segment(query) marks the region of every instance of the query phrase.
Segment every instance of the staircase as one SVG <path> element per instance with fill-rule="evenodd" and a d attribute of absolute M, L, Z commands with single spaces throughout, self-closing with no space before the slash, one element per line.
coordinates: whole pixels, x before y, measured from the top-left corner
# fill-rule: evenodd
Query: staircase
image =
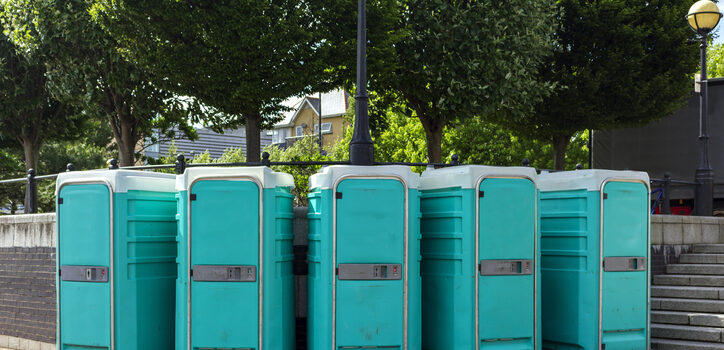
<path fill-rule="evenodd" d="M 704 244 L 693 246 L 692 253 L 681 255 L 679 264 L 666 265 L 666 274 L 654 276 L 651 292 L 651 348 L 658 350 L 697 350 L 724 349 L 724 244 Z"/>

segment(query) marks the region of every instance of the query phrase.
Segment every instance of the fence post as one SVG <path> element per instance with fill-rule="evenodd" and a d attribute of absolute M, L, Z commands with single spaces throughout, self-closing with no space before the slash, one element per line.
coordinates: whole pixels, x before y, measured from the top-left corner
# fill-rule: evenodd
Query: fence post
<path fill-rule="evenodd" d="M 185 158 L 183 154 L 179 154 L 175 163 L 175 170 L 176 174 L 183 174 L 185 170 L 186 166 Z"/>
<path fill-rule="evenodd" d="M 665 180 L 663 186 L 663 213 L 669 215 L 667 214 L 671 214 L 670 199 L 670 190 L 671 176 L 669 172 L 666 172 L 664 175 Z"/>
<path fill-rule="evenodd" d="M 460 164 L 459 161 L 459 156 L 456 154 L 452 154 L 451 157 L 451 165 L 456 166 Z"/>
<path fill-rule="evenodd" d="M 24 207 L 24 213 L 28 214 L 33 213 L 37 213 L 37 185 L 35 177 L 36 173 L 34 169 L 29 169 L 27 172 L 27 180 L 25 200 Z"/>
<path fill-rule="evenodd" d="M 267 152 L 263 152 L 262 155 L 262 165 L 268 167 L 270 166 L 270 158 L 269 160 L 270 154 Z M 321 127 L 320 128 L 321 130 Z"/>
<path fill-rule="evenodd" d="M 66 172 L 70 172 L 74 171 L 74 164 L 72 163 L 68 163 L 66 166 Z"/>
<path fill-rule="evenodd" d="M 108 160 L 108 169 L 111 170 L 115 170 L 119 169 L 118 163 L 117 159 L 113 158 L 113 159 Z"/>

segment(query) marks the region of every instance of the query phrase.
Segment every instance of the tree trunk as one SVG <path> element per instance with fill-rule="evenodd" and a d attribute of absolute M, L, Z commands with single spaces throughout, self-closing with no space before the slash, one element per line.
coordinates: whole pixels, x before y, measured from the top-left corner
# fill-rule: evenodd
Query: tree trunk
<path fill-rule="evenodd" d="M 135 165 L 135 148 L 139 140 L 137 133 L 137 126 L 130 107 L 126 102 L 127 98 L 111 89 L 107 89 L 101 104 L 101 106 L 108 116 L 111 127 L 119 153 L 118 166 L 130 166 Z"/>
<path fill-rule="evenodd" d="M 442 135 L 445 124 L 444 120 L 437 118 L 425 118 L 422 114 L 419 118 L 425 130 L 427 147 L 428 162 L 433 163 L 441 163 L 442 152 L 441 149 Z M 394 161 L 400 161 L 399 159 Z"/>
<path fill-rule="evenodd" d="M 35 170 L 35 174 L 38 175 L 38 160 L 40 144 L 37 136 L 22 135 L 21 140 L 25 156 L 26 170 L 33 169 Z M 37 200 L 38 196 L 37 191 L 37 185 L 31 188 L 29 184 L 26 185 L 24 201 L 25 213 L 33 213 L 37 212 L 37 206 L 38 208 Z"/>
<path fill-rule="evenodd" d="M 567 134 L 565 135 L 559 135 L 553 137 L 554 156 L 554 170 L 565 170 L 565 162 L 566 150 L 572 136 L 572 135 Z"/>
<path fill-rule="evenodd" d="M 127 132 L 124 132 L 120 139 L 116 139 L 117 145 L 118 143 L 119 157 L 118 162 L 119 166 L 131 166 L 135 165 L 135 147 L 136 145 L 135 138 Z M 122 129 L 128 129 L 126 128 L 122 127 Z"/>
<path fill-rule="evenodd" d="M 261 162 L 260 133 L 259 127 L 261 120 L 261 115 L 258 113 L 252 113 L 248 114 L 245 114 L 246 148 L 246 157 L 248 162 Z"/>
<path fill-rule="evenodd" d="M 24 152 L 25 160 L 26 170 L 35 169 L 37 174 L 38 167 L 39 149 L 39 143 L 32 137 L 23 137 L 21 140 Z"/>

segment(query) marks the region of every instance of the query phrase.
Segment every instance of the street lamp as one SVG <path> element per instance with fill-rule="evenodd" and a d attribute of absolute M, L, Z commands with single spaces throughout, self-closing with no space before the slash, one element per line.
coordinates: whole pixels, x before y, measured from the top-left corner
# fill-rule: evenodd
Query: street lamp
<path fill-rule="evenodd" d="M 355 113 L 355 121 L 352 140 L 349 145 L 350 161 L 351 165 L 373 165 L 374 161 L 374 149 L 370 134 L 369 125 L 368 112 L 367 75 L 366 46 L 366 0 L 358 0 L 358 13 L 357 66 L 357 77 Z"/>
<path fill-rule="evenodd" d="M 686 17 L 689 26 L 700 35 L 701 46 L 700 109 L 699 117 L 700 125 L 699 135 L 700 153 L 700 159 L 698 168 L 696 169 L 695 178 L 697 183 L 695 203 L 695 210 L 697 215 L 702 216 L 711 216 L 713 213 L 713 186 L 714 172 L 709 162 L 708 142 L 709 138 L 707 131 L 708 105 L 707 102 L 708 86 L 707 75 L 707 42 L 709 33 L 716 27 L 722 16 L 716 4 L 709 0 L 701 0 L 692 5 Z"/>

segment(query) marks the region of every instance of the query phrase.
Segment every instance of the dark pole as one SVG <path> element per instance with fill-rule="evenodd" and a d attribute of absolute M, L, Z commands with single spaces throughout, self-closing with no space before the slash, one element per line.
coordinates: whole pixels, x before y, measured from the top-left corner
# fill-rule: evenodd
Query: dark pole
<path fill-rule="evenodd" d="M 358 46 L 357 57 L 357 90 L 355 98 L 356 102 L 355 111 L 355 122 L 353 136 L 349 147 L 350 159 L 351 165 L 371 165 L 374 163 L 373 144 L 370 135 L 368 113 L 367 78 L 366 55 L 366 0 L 358 0 L 358 35 L 357 42 Z"/>
<path fill-rule="evenodd" d="M 322 94 L 320 91 L 319 96 L 319 111 L 318 109 L 319 117 L 319 150 L 321 154 L 323 150 L 322 124 Z"/>
<path fill-rule="evenodd" d="M 662 210 L 663 214 L 671 215 L 670 196 L 670 190 L 671 176 L 669 172 L 664 173 L 664 178 L 665 180 L 663 186 L 663 197 L 663 205 Z"/>
<path fill-rule="evenodd" d="M 711 216 L 713 213 L 713 185 L 714 173 L 709 162 L 709 153 L 708 149 L 709 139 L 707 128 L 708 110 L 708 100 L 707 57 L 707 41 L 708 33 L 702 33 L 701 38 L 701 67 L 700 90 L 700 109 L 699 118 L 700 126 L 699 135 L 700 157 L 698 168 L 696 169 L 695 178 L 697 183 L 696 192 L 695 207 L 696 215 L 701 216 Z"/>
<path fill-rule="evenodd" d="M 27 214 L 33 213 L 37 213 L 37 195 L 38 197 L 37 185 L 36 178 L 35 180 L 36 173 L 34 169 L 29 169 L 27 172 L 27 176 L 26 193 L 24 207 L 24 212 Z"/>

